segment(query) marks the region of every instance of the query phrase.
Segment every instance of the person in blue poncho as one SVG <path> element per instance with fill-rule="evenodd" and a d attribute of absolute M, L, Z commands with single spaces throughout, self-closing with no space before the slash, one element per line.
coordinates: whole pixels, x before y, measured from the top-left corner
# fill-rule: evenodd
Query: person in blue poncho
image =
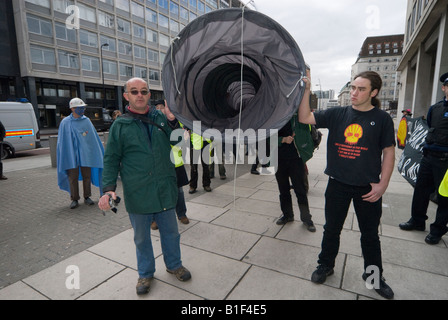
<path fill-rule="evenodd" d="M 80 98 L 75 98 L 71 100 L 69 105 L 72 113 L 61 121 L 58 133 L 57 150 L 57 162 L 58 184 L 59 188 L 70 193 L 71 201 L 70 209 L 74 209 L 78 207 L 80 198 L 79 191 L 78 180 L 83 180 L 83 194 L 85 204 L 90 205 L 95 204 L 91 198 L 91 183 L 99 188 L 102 195 L 102 190 L 101 183 L 103 167 L 104 148 L 100 139 L 94 127 L 89 118 L 84 115 L 85 110 L 87 105 Z"/>

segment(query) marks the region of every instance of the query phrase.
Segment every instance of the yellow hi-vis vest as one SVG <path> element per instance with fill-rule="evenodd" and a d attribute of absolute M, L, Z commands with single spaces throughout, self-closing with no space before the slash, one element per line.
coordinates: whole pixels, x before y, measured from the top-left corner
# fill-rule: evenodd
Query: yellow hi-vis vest
<path fill-rule="evenodd" d="M 173 158 L 175 162 L 175 167 L 177 168 L 182 166 L 183 165 L 184 165 L 182 154 L 182 148 L 175 146 L 171 146 L 172 150 Z"/>
<path fill-rule="evenodd" d="M 191 139 L 194 150 L 201 150 L 203 147 L 203 137 L 193 132 L 191 132 Z M 209 143 L 211 143 L 211 140 L 209 139 L 205 140 Z"/>

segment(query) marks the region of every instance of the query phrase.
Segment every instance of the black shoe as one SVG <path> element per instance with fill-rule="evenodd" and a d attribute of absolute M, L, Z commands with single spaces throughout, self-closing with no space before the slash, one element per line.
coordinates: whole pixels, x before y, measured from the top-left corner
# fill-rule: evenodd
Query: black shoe
<path fill-rule="evenodd" d="M 211 192 L 212 190 L 210 186 L 205 186 L 204 189 L 206 192 Z"/>
<path fill-rule="evenodd" d="M 431 234 L 431 233 L 426 236 L 425 241 L 426 243 L 431 245 L 435 245 L 439 243 L 441 239 L 441 237 L 440 237 L 435 236 Z"/>
<path fill-rule="evenodd" d="M 0 180 L 7 180 L 8 178 L 6 176 L 2 175 L 0 176 Z"/>
<path fill-rule="evenodd" d="M 194 188 L 190 187 L 189 192 L 189 194 L 193 194 L 197 192 L 196 189 L 197 188 Z"/>
<path fill-rule="evenodd" d="M 74 209 L 78 207 L 79 205 L 78 201 L 74 200 L 74 202 L 73 200 L 70 206 L 70 209 Z"/>
<path fill-rule="evenodd" d="M 380 280 L 380 287 L 378 288 L 374 288 L 377 293 L 384 298 L 389 300 L 394 298 L 394 293 L 392 289 L 386 283 L 384 277 L 381 277 Z M 365 282 L 366 281 L 368 277 L 366 273 L 365 272 L 362 276 L 362 278 Z"/>
<path fill-rule="evenodd" d="M 327 276 L 330 276 L 334 274 L 334 269 L 328 267 L 324 265 L 319 265 L 312 275 L 311 280 L 313 283 L 322 284 L 326 281 Z"/>
<path fill-rule="evenodd" d="M 407 222 L 403 223 L 399 225 L 400 229 L 407 231 L 417 230 L 418 231 L 425 231 L 425 224 L 416 224 L 412 218 Z"/>
<path fill-rule="evenodd" d="M 293 222 L 294 221 L 294 217 L 287 217 L 284 215 L 278 219 L 276 223 L 278 225 L 284 225 L 290 222 Z"/>
<path fill-rule="evenodd" d="M 85 204 L 90 206 L 93 205 L 94 205 L 94 201 L 92 200 L 88 197 L 89 198 L 85 198 L 84 202 Z"/>
<path fill-rule="evenodd" d="M 259 174 L 261 173 L 256 170 L 251 170 L 251 174 L 256 175 L 261 175 Z"/>
<path fill-rule="evenodd" d="M 308 221 L 310 222 L 303 222 L 304 224 L 307 228 L 307 230 L 313 233 L 316 232 L 316 229 L 314 224 L 313 221 Z"/>

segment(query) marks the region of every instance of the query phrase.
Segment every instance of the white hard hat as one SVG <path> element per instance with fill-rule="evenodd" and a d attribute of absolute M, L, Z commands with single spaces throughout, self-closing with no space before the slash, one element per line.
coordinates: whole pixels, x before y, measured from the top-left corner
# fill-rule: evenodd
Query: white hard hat
<path fill-rule="evenodd" d="M 85 104 L 83 100 L 79 98 L 74 98 L 70 101 L 69 106 L 71 108 L 81 107 L 85 107 L 88 105 L 86 104 Z"/>

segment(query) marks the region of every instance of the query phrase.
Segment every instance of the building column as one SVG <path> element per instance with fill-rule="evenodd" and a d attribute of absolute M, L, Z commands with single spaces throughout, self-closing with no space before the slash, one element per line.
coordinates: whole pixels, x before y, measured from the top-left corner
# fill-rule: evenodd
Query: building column
<path fill-rule="evenodd" d="M 39 128 L 43 127 L 43 125 L 40 121 L 40 116 L 38 106 L 37 94 L 36 85 L 36 81 L 34 77 L 25 77 L 24 79 L 26 83 L 26 96 L 27 98 L 33 106 L 35 113 L 37 121 L 38 119 Z"/>
<path fill-rule="evenodd" d="M 426 116 L 427 111 L 431 103 L 432 79 L 431 70 L 432 60 L 432 56 L 425 51 L 425 45 L 426 44 L 422 43 L 419 48 L 417 57 L 416 74 L 413 103 L 414 113 L 420 116 Z"/>
<path fill-rule="evenodd" d="M 434 104 L 441 100 L 443 97 L 443 93 L 441 90 L 440 76 L 448 71 L 448 26 L 447 11 L 441 18 L 439 30 L 438 45 L 436 59 L 434 80 L 433 87 L 431 103 Z"/>

